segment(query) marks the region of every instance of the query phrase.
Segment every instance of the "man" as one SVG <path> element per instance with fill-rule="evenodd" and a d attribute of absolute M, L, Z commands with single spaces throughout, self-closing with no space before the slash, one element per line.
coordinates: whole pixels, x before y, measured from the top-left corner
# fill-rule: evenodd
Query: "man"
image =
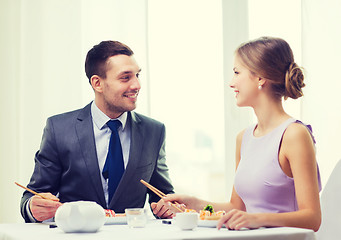
<path fill-rule="evenodd" d="M 40 193 L 51 200 L 44 199 L 25 190 L 21 202 L 21 213 L 26 222 L 44 221 L 53 217 L 58 207 L 64 202 L 81 200 L 94 201 L 106 209 L 111 209 L 118 213 L 122 213 L 127 208 L 144 206 L 147 192 L 149 193 L 149 201 L 157 217 L 167 218 L 171 217 L 171 213 L 160 208 L 162 200 L 140 183 L 141 178 L 167 194 L 173 192 L 173 187 L 169 179 L 168 168 L 165 162 L 165 128 L 162 123 L 132 111 L 136 108 L 137 97 L 140 89 L 139 74 L 141 70 L 134 59 L 133 52 L 128 46 L 116 41 L 103 41 L 88 52 L 85 64 L 85 70 L 95 94 L 95 100 L 82 109 L 58 115 L 48 118 L 44 131 L 40 149 L 35 156 L 35 167 L 30 182 L 27 187 Z M 108 168 L 111 156 L 117 150 L 111 150 L 111 138 L 115 131 L 110 129 L 108 121 L 114 119 L 119 120 L 118 131 L 121 155 L 122 177 L 118 177 L 118 187 L 113 191 L 112 174 Z"/>

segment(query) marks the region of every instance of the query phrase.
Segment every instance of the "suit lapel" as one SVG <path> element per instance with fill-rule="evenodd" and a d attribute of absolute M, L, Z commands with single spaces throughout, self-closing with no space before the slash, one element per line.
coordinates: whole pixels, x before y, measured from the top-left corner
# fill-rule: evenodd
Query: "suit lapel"
<path fill-rule="evenodd" d="M 115 193 L 109 206 L 114 206 L 120 196 L 125 188 L 129 187 L 129 182 L 132 177 L 135 173 L 135 169 L 137 168 L 142 151 L 143 134 L 141 128 L 141 121 L 139 117 L 133 112 L 129 112 L 128 119 L 129 122 L 130 120 L 131 128 L 131 141 L 129 157 L 128 163 L 126 169 L 118 187 Z"/>
<path fill-rule="evenodd" d="M 94 189 L 99 200 L 99 202 L 104 208 L 106 205 L 102 184 L 99 172 L 100 172 L 98 164 L 93 128 L 93 125 L 90 108 L 91 104 L 89 104 L 81 111 L 77 119 L 76 126 L 76 130 L 78 137 L 79 142 L 82 156 L 85 162 L 89 176 L 92 181 L 93 185 L 93 189 Z"/>

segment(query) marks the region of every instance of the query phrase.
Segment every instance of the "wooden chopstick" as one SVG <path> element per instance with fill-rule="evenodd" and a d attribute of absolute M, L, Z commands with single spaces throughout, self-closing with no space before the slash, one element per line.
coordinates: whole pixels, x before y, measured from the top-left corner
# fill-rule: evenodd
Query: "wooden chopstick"
<path fill-rule="evenodd" d="M 143 184 L 157 195 L 161 198 L 165 197 L 167 195 L 165 194 L 161 191 L 156 188 L 145 181 L 141 179 L 140 182 Z M 181 212 L 182 212 L 184 211 L 177 206 L 178 203 L 171 203 L 173 207 L 180 211 Z"/>
<path fill-rule="evenodd" d="M 16 182 L 15 183 L 16 185 L 30 192 L 43 198 L 43 199 L 55 201 L 55 200 L 52 199 L 44 196 L 36 192 L 35 191 L 28 188 Z"/>
<path fill-rule="evenodd" d="M 161 191 L 150 184 L 143 180 L 141 180 L 141 184 L 142 183 L 155 193 L 159 196 L 161 197 L 165 197 L 167 195 L 165 194 Z"/>

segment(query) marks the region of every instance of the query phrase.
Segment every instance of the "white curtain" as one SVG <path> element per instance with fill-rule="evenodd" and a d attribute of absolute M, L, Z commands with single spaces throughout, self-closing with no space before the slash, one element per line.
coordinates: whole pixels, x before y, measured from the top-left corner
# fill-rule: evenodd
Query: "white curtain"
<path fill-rule="evenodd" d="M 233 74 L 234 51 L 241 43 L 249 40 L 248 11 L 248 0 L 236 0 L 234 1 L 222 0 L 223 22 L 223 53 L 224 62 L 223 68 L 224 82 L 224 105 L 225 139 L 225 177 L 228 194 L 226 200 L 230 199 L 229 197 L 232 191 L 235 171 L 235 163 L 236 137 L 239 132 L 253 122 L 253 111 L 249 108 L 241 108 L 236 106 L 236 101 L 234 93 L 229 86 L 229 82 L 231 81 Z"/>
<path fill-rule="evenodd" d="M 93 99 L 93 93 L 84 72 L 84 62 L 87 51 L 94 45 L 103 40 L 118 40 L 124 42 L 136 52 L 135 56 L 141 68 L 145 70 L 142 74 L 142 78 L 147 71 L 146 60 L 146 1 L 136 0 L 86 0 L 32 0 L 28 1 L 14 0 L 1 0 L 0 5 L 0 28 L 1 32 L 0 45 L 1 53 L 0 57 L 1 79 L 2 90 L 0 96 L 1 111 L 0 126 L 1 130 L 0 141 L 0 223 L 9 222 L 20 222 L 19 204 L 23 190 L 13 184 L 16 181 L 26 186 L 32 173 L 35 153 L 39 148 L 43 129 L 47 116 L 83 107 Z M 146 90 L 141 93 L 139 111 L 146 112 Z"/>
<path fill-rule="evenodd" d="M 338 160 L 341 159 L 340 141 L 341 131 L 341 103 L 340 99 L 341 85 L 341 76 L 339 72 L 341 61 L 340 62 L 341 48 L 341 33 L 340 29 L 341 15 L 341 2 L 337 0 L 327 0 L 323 1 L 317 0 L 302 0 L 302 64 L 306 71 L 306 82 L 307 86 L 304 90 L 305 95 L 302 101 L 302 117 L 304 121 L 311 123 L 317 142 L 317 156 L 320 167 L 322 180 L 324 185 Z"/>

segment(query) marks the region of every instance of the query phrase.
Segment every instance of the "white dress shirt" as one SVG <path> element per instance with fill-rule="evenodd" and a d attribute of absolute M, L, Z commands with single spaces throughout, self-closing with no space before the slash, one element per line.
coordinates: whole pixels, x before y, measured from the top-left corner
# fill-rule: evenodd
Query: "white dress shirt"
<path fill-rule="evenodd" d="M 107 180 L 102 176 L 102 172 L 104 167 L 108 151 L 111 132 L 110 128 L 105 124 L 110 120 L 115 120 L 111 119 L 100 110 L 96 105 L 94 100 L 91 105 L 91 111 L 96 148 L 97 155 L 100 172 L 103 188 L 107 205 L 109 205 L 108 198 L 109 200 L 108 187 L 108 178 Z M 131 128 L 129 122 L 127 122 L 128 113 L 124 112 L 121 116 L 116 119 L 121 122 L 122 126 L 118 128 L 118 131 L 121 143 L 124 162 L 125 169 L 128 163 L 130 146 L 131 138 Z"/>

